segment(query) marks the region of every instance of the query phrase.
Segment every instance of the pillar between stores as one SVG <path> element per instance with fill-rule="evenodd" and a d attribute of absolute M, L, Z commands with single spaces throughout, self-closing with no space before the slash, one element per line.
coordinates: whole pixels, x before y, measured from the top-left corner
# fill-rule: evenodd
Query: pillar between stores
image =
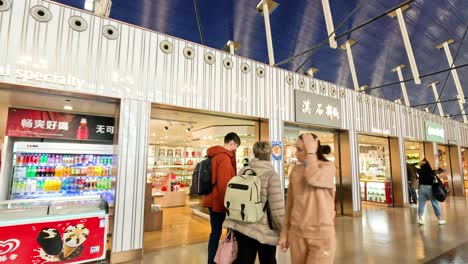
<path fill-rule="evenodd" d="M 450 155 L 451 181 L 452 185 L 451 188 L 453 191 L 453 195 L 455 196 L 459 196 L 464 197 L 465 195 L 464 182 L 464 178 L 461 163 L 461 149 L 459 146 L 455 145 L 450 145 L 449 147 Z"/>
<path fill-rule="evenodd" d="M 118 131 L 117 139 L 118 143 L 117 151 L 118 159 L 118 173 L 116 181 L 115 207 L 114 224 L 112 239 L 112 246 L 111 263 L 122 263 L 131 261 L 142 257 L 144 216 L 144 200 L 146 177 L 146 168 L 149 128 L 151 105 L 150 101 L 144 101 L 129 99 L 121 99 L 119 116 L 117 117 Z"/>
<path fill-rule="evenodd" d="M 401 145 L 402 139 L 397 137 L 389 139 L 390 150 L 391 168 L 393 187 L 393 203 L 394 207 L 403 207 L 408 206 L 407 201 L 407 190 L 408 186 L 406 178 L 406 167 L 402 168 L 402 158 L 404 161 L 404 151 L 402 151 Z"/>
<path fill-rule="evenodd" d="M 431 165 L 434 168 L 438 167 L 438 159 L 436 159 L 437 155 L 437 144 L 433 142 L 424 142 L 424 157 Z"/>

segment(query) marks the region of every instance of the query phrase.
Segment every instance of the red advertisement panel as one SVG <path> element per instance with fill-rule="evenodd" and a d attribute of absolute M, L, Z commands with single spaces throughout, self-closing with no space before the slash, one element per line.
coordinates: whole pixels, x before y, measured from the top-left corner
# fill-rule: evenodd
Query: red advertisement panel
<path fill-rule="evenodd" d="M 0 263 L 19 263 L 23 264 L 28 263 L 36 264 L 55 263 L 81 263 L 101 259 L 105 256 L 106 244 L 105 246 L 106 232 L 106 217 L 90 217 L 77 219 L 40 223 L 5 226 L 0 227 Z"/>
<path fill-rule="evenodd" d="M 14 108 L 9 108 L 6 135 L 13 137 L 53 138 L 60 139 L 87 141 L 112 141 L 114 136 L 114 118 L 110 117 L 93 116 L 68 113 L 45 111 Z"/>

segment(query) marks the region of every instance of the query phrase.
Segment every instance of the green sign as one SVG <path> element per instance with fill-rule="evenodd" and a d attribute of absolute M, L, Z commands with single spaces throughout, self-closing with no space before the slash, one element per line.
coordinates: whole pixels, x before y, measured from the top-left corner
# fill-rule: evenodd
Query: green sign
<path fill-rule="evenodd" d="M 425 124 L 425 135 L 426 141 L 442 143 L 445 143 L 445 132 L 443 126 L 439 124 L 426 121 Z"/>

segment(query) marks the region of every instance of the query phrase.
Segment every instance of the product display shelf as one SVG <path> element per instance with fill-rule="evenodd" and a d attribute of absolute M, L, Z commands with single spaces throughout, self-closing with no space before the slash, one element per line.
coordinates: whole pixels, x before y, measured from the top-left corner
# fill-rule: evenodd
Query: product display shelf
<path fill-rule="evenodd" d="M 367 202 L 371 203 L 387 205 L 391 205 L 393 201 L 392 196 L 391 182 L 387 180 L 373 179 L 361 179 L 360 185 L 361 193 L 361 200 Z"/>

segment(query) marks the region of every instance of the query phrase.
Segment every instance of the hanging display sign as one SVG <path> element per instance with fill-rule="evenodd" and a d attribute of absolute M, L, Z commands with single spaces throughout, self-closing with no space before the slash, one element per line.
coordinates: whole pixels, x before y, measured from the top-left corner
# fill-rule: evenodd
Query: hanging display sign
<path fill-rule="evenodd" d="M 68 219 L 59 221 L 0 226 L 0 263 L 80 263 L 99 260 L 105 258 L 107 233 L 107 219 L 105 216 L 97 217 L 98 216 L 76 219 Z"/>
<path fill-rule="evenodd" d="M 341 103 L 339 99 L 332 98 L 311 93 L 299 90 L 295 90 L 295 118 L 296 122 L 332 127 L 336 127 L 341 128 L 342 124 Z"/>
<path fill-rule="evenodd" d="M 106 117 L 47 111 L 25 109 L 13 108 L 9 108 L 6 132 L 6 136 L 17 137 L 42 138 L 48 138 L 87 141 L 107 141 L 112 142 L 114 137 L 115 130 L 114 123 L 114 118 L 110 117 Z"/>
<path fill-rule="evenodd" d="M 273 160 L 282 160 L 283 152 L 282 142 L 280 141 L 272 141 L 272 154 Z"/>
<path fill-rule="evenodd" d="M 442 143 L 445 143 L 445 132 L 443 126 L 439 124 L 426 121 L 425 124 L 425 135 L 426 141 Z"/>

